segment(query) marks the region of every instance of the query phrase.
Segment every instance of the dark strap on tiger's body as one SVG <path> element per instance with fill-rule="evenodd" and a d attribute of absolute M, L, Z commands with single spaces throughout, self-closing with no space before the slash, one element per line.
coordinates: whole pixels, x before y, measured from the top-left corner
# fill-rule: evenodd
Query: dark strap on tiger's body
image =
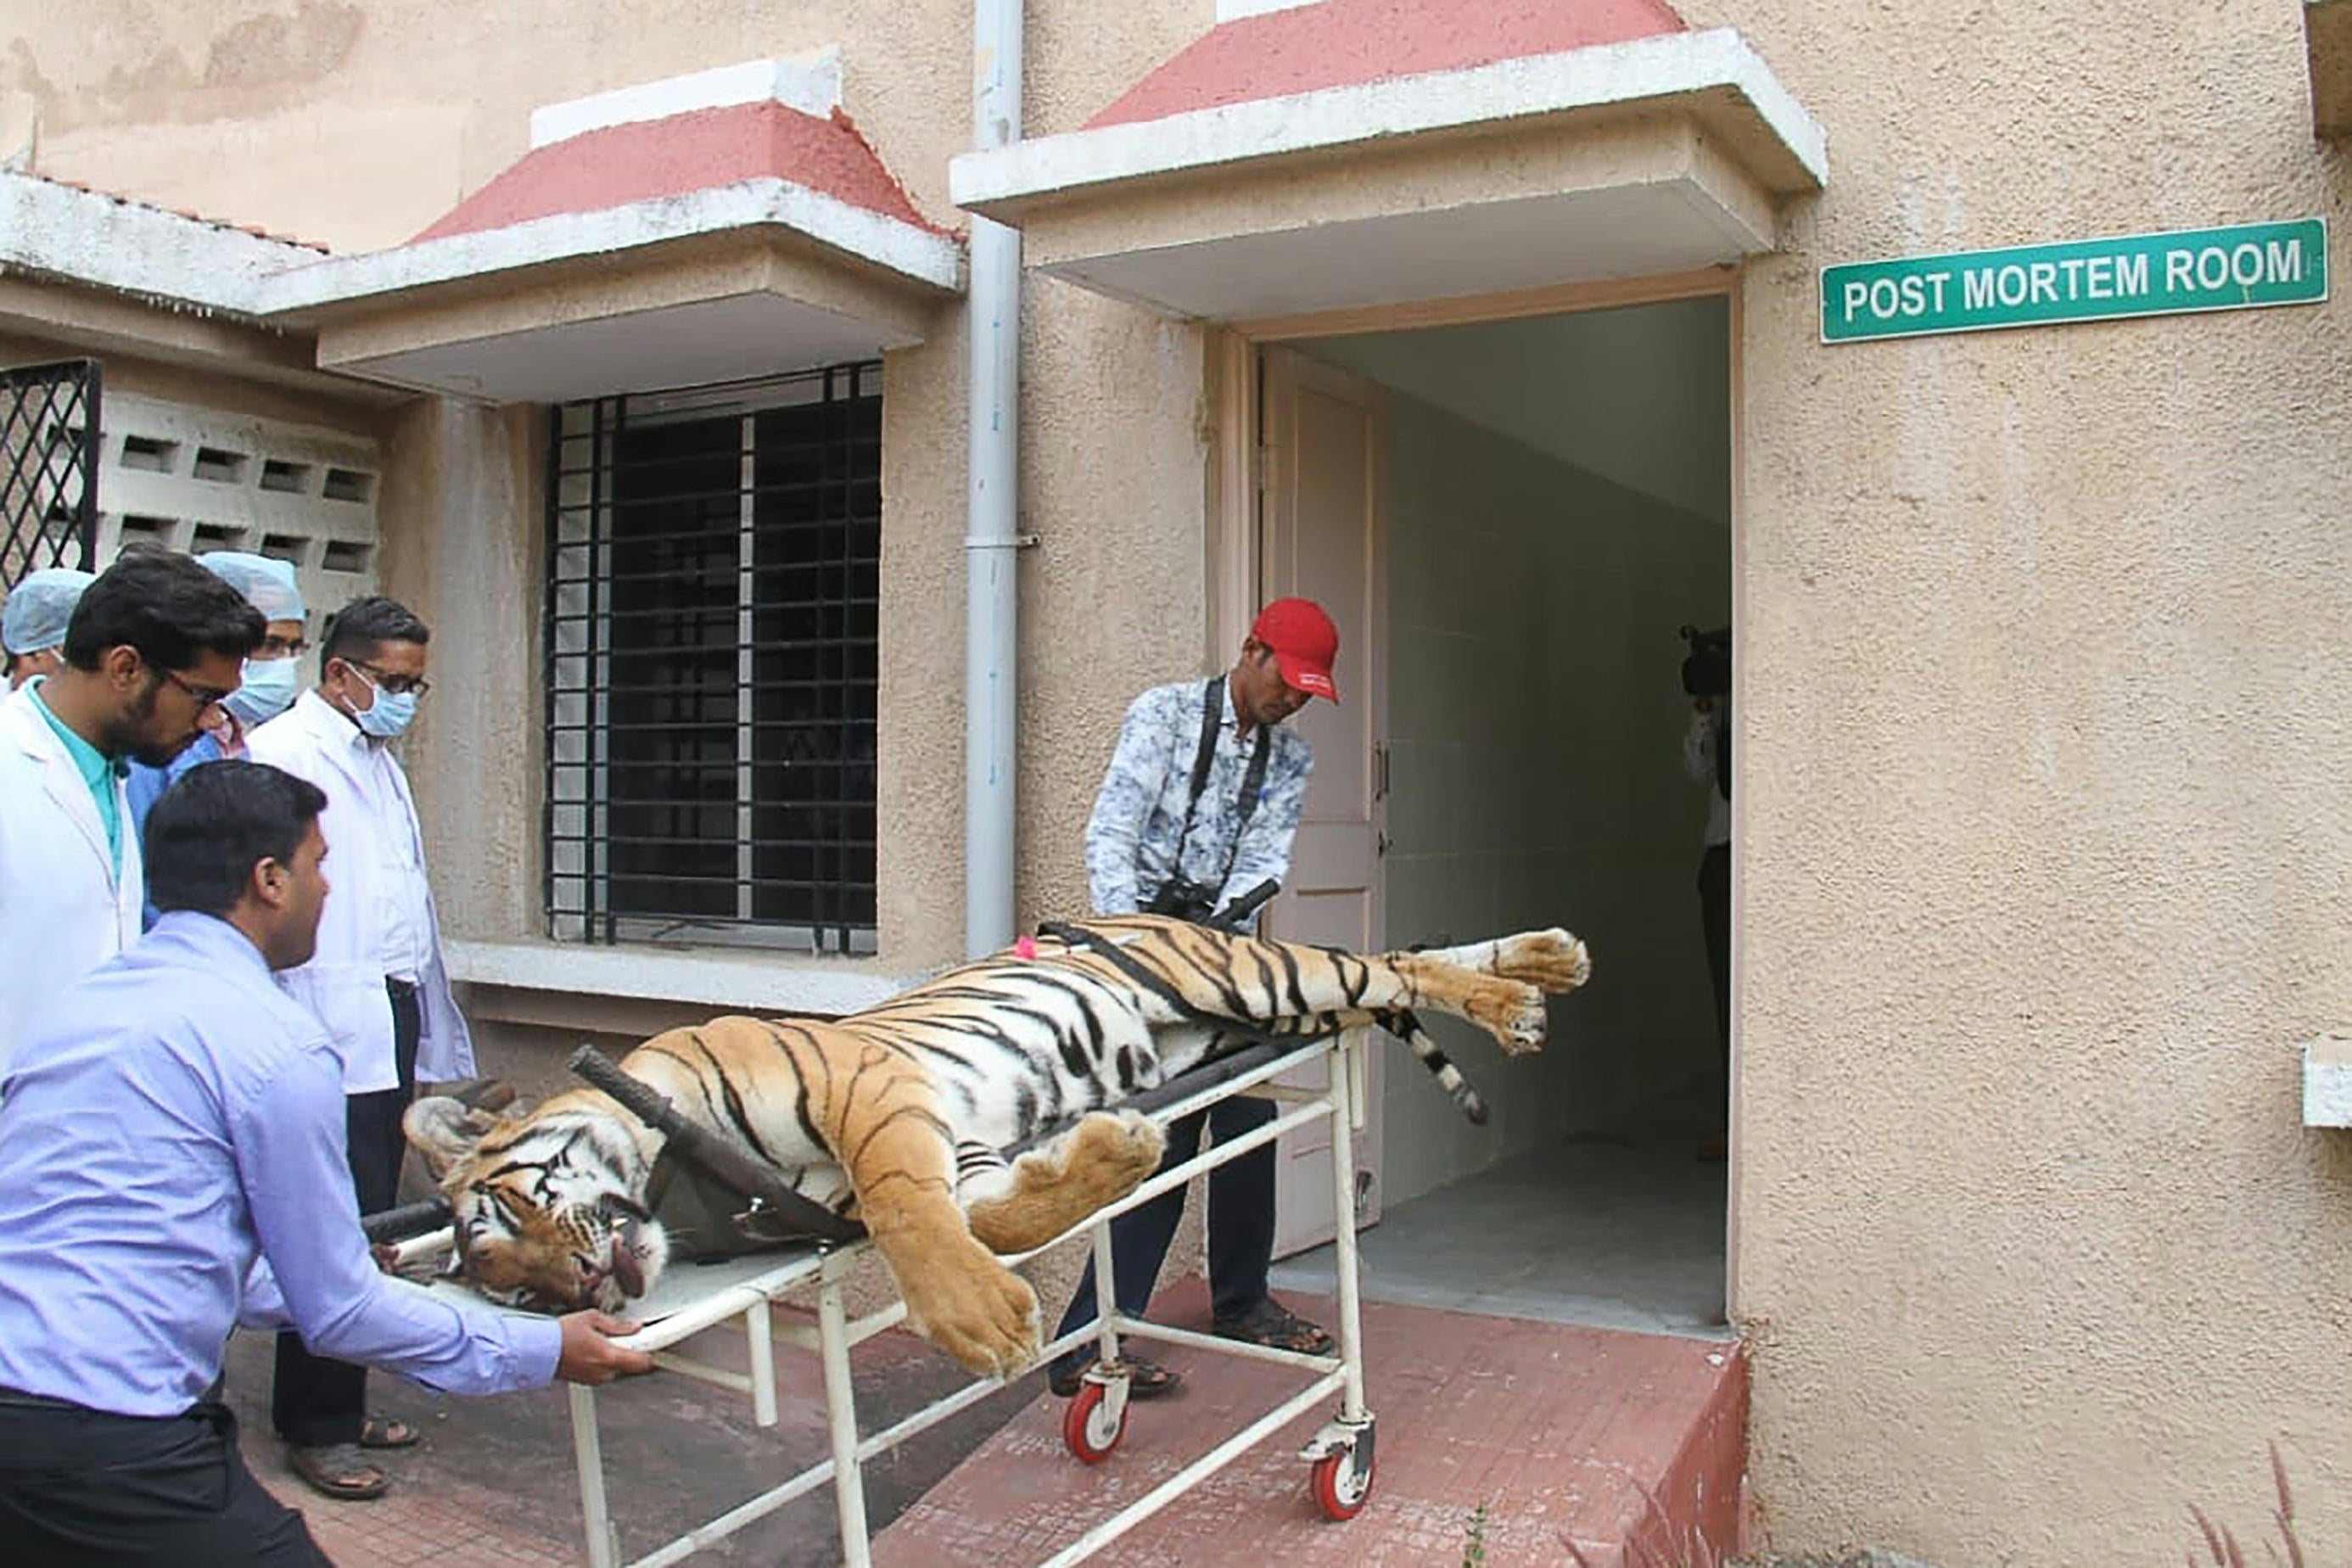
<path fill-rule="evenodd" d="M 1124 952 L 1119 944 L 1083 926 L 1068 922 L 1043 922 L 1038 932 L 1060 940 L 1073 949 L 1089 952 L 1103 958 L 1130 981 L 1160 998 L 1193 1024 L 1236 1037 L 1243 1046 L 1269 1042 L 1288 1047 L 1303 1046 L 1331 1037 L 1341 1032 L 1338 1027 L 1292 1036 L 1276 1036 L 1252 1030 L 1246 1021 L 1213 1013 L 1191 1002 L 1179 989 Z M 1204 1058 L 1202 1065 L 1220 1058 Z"/>
<path fill-rule="evenodd" d="M 1218 676 L 1207 681 L 1203 698 L 1201 730 L 1190 784 L 1187 807 L 1174 858 L 1174 876 L 1183 877 L 1183 854 L 1197 807 L 1213 769 L 1215 747 L 1224 705 L 1225 677 Z M 1270 760 L 1270 727 L 1261 723 L 1236 800 L 1239 826 L 1227 851 L 1219 886 L 1229 877 L 1238 852 L 1239 840 L 1257 807 Z"/>
<path fill-rule="evenodd" d="M 784 1182 L 781 1173 L 759 1161 L 718 1133 L 688 1119 L 652 1086 L 628 1075 L 590 1046 L 582 1045 L 568 1060 L 569 1068 L 667 1139 L 665 1153 L 746 1201 L 751 1207 L 735 1222 L 749 1234 L 773 1240 L 810 1238 L 830 1243 L 852 1241 L 866 1235 L 866 1228 L 804 1196 Z"/>

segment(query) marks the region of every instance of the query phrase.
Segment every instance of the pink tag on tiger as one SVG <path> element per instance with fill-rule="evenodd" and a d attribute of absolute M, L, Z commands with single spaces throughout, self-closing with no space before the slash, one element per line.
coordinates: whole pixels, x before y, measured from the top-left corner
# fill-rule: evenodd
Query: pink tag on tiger
<path fill-rule="evenodd" d="M 1016 956 L 1024 960 L 1035 959 L 1039 951 L 1034 938 L 1025 934 L 1017 938 L 1013 947 Z"/>

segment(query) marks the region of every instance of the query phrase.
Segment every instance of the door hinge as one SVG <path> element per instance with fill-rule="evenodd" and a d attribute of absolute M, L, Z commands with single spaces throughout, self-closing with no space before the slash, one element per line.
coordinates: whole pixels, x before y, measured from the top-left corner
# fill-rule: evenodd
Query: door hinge
<path fill-rule="evenodd" d="M 1373 766 L 1372 795 L 1375 801 L 1385 799 L 1390 792 L 1390 766 L 1391 752 L 1389 744 L 1383 741 L 1375 741 L 1372 745 L 1372 763 Z"/>

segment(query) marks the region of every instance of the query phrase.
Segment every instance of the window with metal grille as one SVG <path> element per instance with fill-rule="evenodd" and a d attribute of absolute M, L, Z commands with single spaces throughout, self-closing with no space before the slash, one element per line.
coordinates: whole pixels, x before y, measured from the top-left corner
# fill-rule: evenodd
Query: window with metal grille
<path fill-rule="evenodd" d="M 98 361 L 81 360 L 0 371 L 0 591 L 34 570 L 59 566 L 94 570 L 101 373 Z"/>
<path fill-rule="evenodd" d="M 839 952 L 874 951 L 881 366 L 869 362 L 751 384 L 598 399 L 556 407 L 551 445 L 547 660 L 546 903 L 554 935 L 579 940 L 730 940 Z"/>

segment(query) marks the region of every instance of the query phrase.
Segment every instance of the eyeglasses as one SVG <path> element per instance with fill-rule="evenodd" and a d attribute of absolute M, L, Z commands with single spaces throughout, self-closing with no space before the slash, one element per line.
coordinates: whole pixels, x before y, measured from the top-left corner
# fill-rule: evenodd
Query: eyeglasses
<path fill-rule="evenodd" d="M 198 687 L 187 681 L 175 672 L 166 669 L 162 672 L 164 678 L 195 701 L 200 712 L 222 703 L 232 692 Z"/>
<path fill-rule="evenodd" d="M 414 695 L 420 698 L 429 693 L 432 685 L 428 679 L 389 673 L 359 660 L 344 659 L 344 663 L 362 674 L 362 678 L 372 688 L 394 695 Z"/>

